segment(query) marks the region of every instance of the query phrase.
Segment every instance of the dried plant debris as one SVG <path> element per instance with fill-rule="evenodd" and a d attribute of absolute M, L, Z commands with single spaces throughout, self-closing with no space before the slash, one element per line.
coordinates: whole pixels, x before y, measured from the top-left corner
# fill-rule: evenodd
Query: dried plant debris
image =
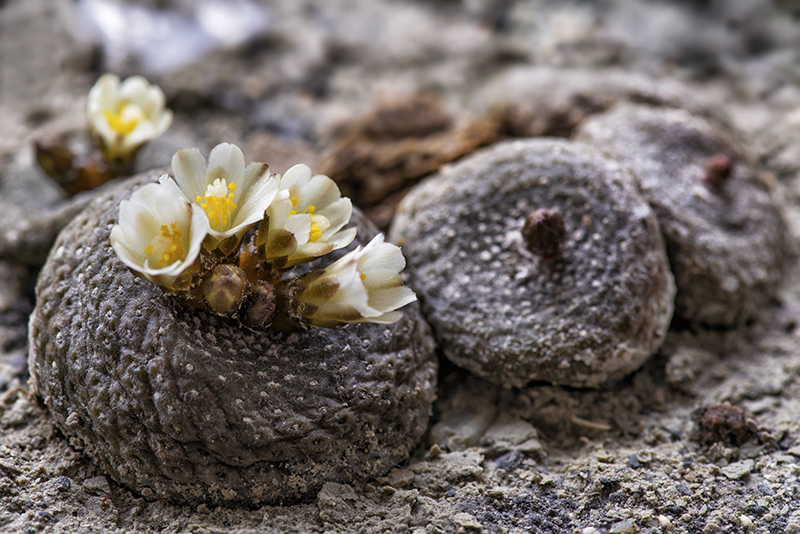
<path fill-rule="evenodd" d="M 409 264 L 409 283 L 417 292 L 445 355 L 457 364 L 497 384 L 521 386 L 536 379 L 569 386 L 598 386 L 637 369 L 663 342 L 672 313 L 674 286 L 655 215 L 633 185 L 627 169 L 586 145 L 557 140 L 539 139 L 500 143 L 440 172 L 415 188 L 401 204 L 390 236 L 403 247 Z M 565 240 L 557 245 L 542 246 L 541 239 Z M 545 208 L 549 214 L 530 220 L 531 216 Z M 532 224 L 548 228 L 523 233 Z"/>
<path fill-rule="evenodd" d="M 593 144 L 630 167 L 643 194 L 654 209 L 665 237 L 671 267 L 677 286 L 676 315 L 692 321 L 721 326 L 735 325 L 753 316 L 767 301 L 781 276 L 787 252 L 786 227 L 774 193 L 768 181 L 752 166 L 744 150 L 711 123 L 682 110 L 659 109 L 643 106 L 625 105 L 587 120 L 579 129 L 576 138 Z"/>
<path fill-rule="evenodd" d="M 317 329 L 289 335 L 273 332 L 253 333 L 210 313 L 176 306 L 152 283 L 136 278 L 116 258 L 108 242 L 120 201 L 156 175 L 148 174 L 131 179 L 98 199 L 62 232 L 38 282 L 38 304 L 32 317 L 30 362 L 33 386 L 51 410 L 59 428 L 94 457 L 110 477 L 146 497 L 193 503 L 282 503 L 313 497 L 326 481 L 345 483 L 381 475 L 406 457 L 425 431 L 435 393 L 436 368 L 430 331 L 415 307 L 409 308 L 403 319 L 392 325 L 353 325 L 339 330 Z"/>
<path fill-rule="evenodd" d="M 383 105 L 370 114 L 343 128 L 327 151 L 323 159 L 321 172 L 336 178 L 344 195 L 348 196 L 380 226 L 388 226 L 399 197 L 396 193 L 403 192 L 422 177 L 438 170 L 440 166 L 467 154 L 498 139 L 499 132 L 497 123 L 491 117 L 457 121 L 450 115 L 436 96 L 424 91 L 406 100 Z"/>
<path fill-rule="evenodd" d="M 718 443 L 725 445 L 740 446 L 756 436 L 758 428 L 754 415 L 746 410 L 726 403 L 697 408 L 693 416 L 695 426 L 690 438 L 704 446 L 711 446 Z"/>

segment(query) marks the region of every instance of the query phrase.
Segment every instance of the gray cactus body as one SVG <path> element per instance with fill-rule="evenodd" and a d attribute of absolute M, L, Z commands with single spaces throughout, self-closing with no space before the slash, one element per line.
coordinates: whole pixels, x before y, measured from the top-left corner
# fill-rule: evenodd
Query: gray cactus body
<path fill-rule="evenodd" d="M 344 483 L 382 474 L 407 456 L 425 431 L 435 393 L 436 366 L 431 335 L 416 306 L 408 306 L 403 320 L 393 325 L 352 325 L 339 330 L 315 329 L 289 335 L 251 332 L 210 313 L 179 307 L 155 285 L 135 277 L 117 259 L 107 240 L 121 200 L 129 196 L 133 188 L 158 176 L 152 173 L 133 179 L 97 199 L 61 233 L 40 276 L 37 289 L 37 305 L 30 322 L 30 364 L 33 388 L 51 409 L 58 427 L 78 446 L 89 452 L 114 479 L 146 496 L 195 503 L 285 503 L 312 497 L 327 480 Z"/>
<path fill-rule="evenodd" d="M 454 362 L 498 384 L 521 386 L 536 379 L 571 386 L 596 386 L 621 377 L 639 367 L 663 343 L 673 310 L 674 285 L 655 216 L 632 182 L 627 169 L 586 145 L 560 140 L 538 139 L 505 142 L 473 155 L 423 182 L 401 203 L 390 237 L 403 247 L 409 264 L 409 284 L 416 290 L 445 355 Z M 526 251 L 520 230 L 531 213 L 542 208 L 559 211 L 564 219 L 566 237 L 561 258 L 551 260 L 538 257 Z"/>
<path fill-rule="evenodd" d="M 596 145 L 614 158 L 630 166 L 642 192 L 655 211 L 666 241 L 668 255 L 677 286 L 675 314 L 685 319 L 716 326 L 733 326 L 751 318 L 768 300 L 781 276 L 787 249 L 786 227 L 775 197 L 752 165 L 744 147 L 711 123 L 684 110 L 658 109 L 645 106 L 625 105 L 589 119 L 578 130 L 577 139 Z M 709 160 L 716 157 L 730 159 L 731 165 L 724 183 L 713 185 L 707 178 Z"/>

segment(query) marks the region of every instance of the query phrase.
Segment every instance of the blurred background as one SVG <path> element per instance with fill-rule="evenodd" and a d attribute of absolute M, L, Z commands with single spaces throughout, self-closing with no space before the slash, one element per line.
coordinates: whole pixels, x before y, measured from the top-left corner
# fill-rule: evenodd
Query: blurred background
<path fill-rule="evenodd" d="M 670 100 L 684 108 L 693 97 L 717 106 L 717 114 L 748 133 L 758 133 L 760 158 L 781 172 L 795 172 L 793 140 L 800 120 L 800 3 L 796 0 L 369 0 L 148 0 L 5 0 L 0 3 L 0 176 L 15 175 L 31 165 L 30 139 L 57 124 L 80 124 L 88 89 L 102 73 L 141 74 L 163 88 L 176 117 L 172 129 L 138 155 L 137 170 L 166 165 L 176 149 L 194 145 L 206 151 L 222 140 L 241 145 L 248 161 L 265 161 L 278 173 L 301 161 L 336 178 L 349 196 L 384 228 L 389 223 L 394 205 L 410 185 L 447 162 L 504 137 L 522 135 L 567 135 L 584 115 L 604 109 L 620 98 Z"/>

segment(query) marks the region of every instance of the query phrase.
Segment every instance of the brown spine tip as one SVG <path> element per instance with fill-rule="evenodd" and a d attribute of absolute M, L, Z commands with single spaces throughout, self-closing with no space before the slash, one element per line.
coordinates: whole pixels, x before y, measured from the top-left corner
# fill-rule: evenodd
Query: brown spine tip
<path fill-rule="evenodd" d="M 708 158 L 704 163 L 704 179 L 707 184 L 715 188 L 721 188 L 730 179 L 733 169 L 733 163 L 729 157 L 723 154 L 717 154 Z"/>
<path fill-rule="evenodd" d="M 545 260 L 554 260 L 562 255 L 566 236 L 563 216 L 559 212 L 545 208 L 536 211 L 529 216 L 525 222 L 521 231 L 526 247 L 529 251 Z"/>

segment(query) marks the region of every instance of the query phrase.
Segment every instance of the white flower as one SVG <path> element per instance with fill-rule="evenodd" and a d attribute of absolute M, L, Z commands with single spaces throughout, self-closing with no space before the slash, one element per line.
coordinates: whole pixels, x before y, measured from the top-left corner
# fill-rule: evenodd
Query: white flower
<path fill-rule="evenodd" d="M 102 152 L 107 159 L 131 159 L 139 147 L 164 133 L 172 123 L 173 116 L 171 111 L 165 108 L 165 95 L 158 86 L 149 84 L 146 79 L 140 76 L 133 76 L 120 83 L 120 79 L 116 75 L 106 74 L 99 79 L 89 92 L 87 104 L 87 113 L 91 130 L 100 139 Z"/>
<path fill-rule="evenodd" d="M 352 204 L 349 198 L 343 198 L 336 183 L 325 175 L 312 176 L 309 166 L 300 164 L 292 167 L 278 180 L 280 192 L 268 209 L 264 224 L 266 235 L 262 234 L 256 245 L 264 245 L 266 259 L 273 262 L 279 269 L 287 269 L 293 266 L 313 259 L 346 246 L 353 240 L 356 234 L 356 228 L 342 229 L 349 221 L 352 213 Z M 295 240 L 288 239 L 290 234 Z"/>
<path fill-rule="evenodd" d="M 195 208 L 183 195 L 173 180 L 165 174 L 155 183 L 148 184 L 135 191 L 129 199 L 121 202 L 119 212 L 119 222 L 113 228 L 110 235 L 111 245 L 122 262 L 141 277 L 168 288 L 173 288 L 181 274 L 193 265 L 199 253 L 208 228 L 207 220 L 203 211 Z M 182 277 L 178 284 L 185 282 L 186 277 Z"/>
<path fill-rule="evenodd" d="M 343 323 L 359 323 L 368 322 L 385 324 L 394 323 L 402 317 L 402 312 L 395 310 L 417 299 L 414 292 L 404 285 L 399 275 L 406 262 L 399 247 L 384 241 L 384 236 L 380 234 L 364 247 L 359 247 L 327 267 L 322 275 L 312 280 L 299 296 L 300 300 L 311 304 L 315 310 L 307 316 L 313 326 L 335 327 Z"/>
<path fill-rule="evenodd" d="M 215 248 L 222 241 L 232 236 L 237 236 L 237 243 L 248 229 L 263 218 L 265 211 L 278 193 L 278 182 L 269 175 L 268 165 L 261 163 L 251 163 L 246 167 L 243 153 L 236 145 L 222 143 L 213 148 L 208 159 L 208 165 L 200 150 L 193 148 L 179 150 L 172 158 L 172 169 L 177 183 L 187 197 L 198 204 L 207 215 L 210 227 L 209 234 L 212 238 L 206 244 L 208 248 Z"/>

